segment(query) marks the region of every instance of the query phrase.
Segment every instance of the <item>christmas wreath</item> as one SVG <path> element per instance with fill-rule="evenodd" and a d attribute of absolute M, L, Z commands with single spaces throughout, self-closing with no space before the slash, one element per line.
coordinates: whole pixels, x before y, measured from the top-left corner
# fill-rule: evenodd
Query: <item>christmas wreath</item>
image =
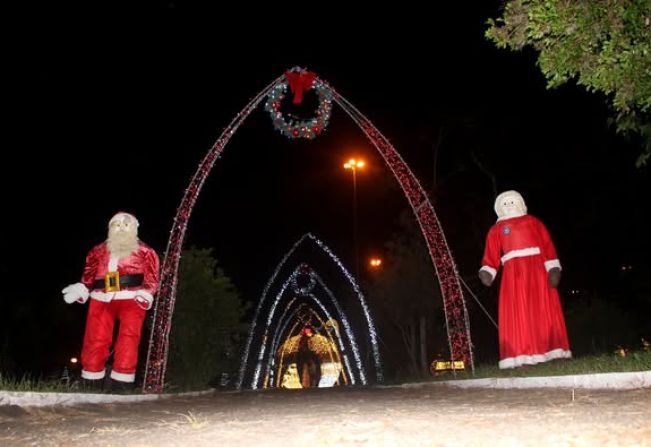
<path fill-rule="evenodd" d="M 316 285 L 316 280 L 315 275 L 311 268 L 305 264 L 302 264 L 298 270 L 293 273 L 291 280 L 291 285 L 294 292 L 295 293 L 302 296 L 306 296 L 310 294 Z M 299 276 L 301 279 L 302 284 L 299 284 Z"/>
<path fill-rule="evenodd" d="M 313 139 L 327 128 L 331 113 L 333 96 L 332 89 L 314 73 L 301 68 L 295 67 L 287 72 L 272 89 L 267 98 L 265 109 L 269 113 L 275 128 L 287 137 L 293 139 L 300 138 Z M 302 104 L 304 92 L 313 90 L 317 96 L 318 104 L 314 117 L 307 119 L 300 119 L 292 115 L 283 113 L 282 103 L 289 89 L 293 95 L 293 104 Z"/>

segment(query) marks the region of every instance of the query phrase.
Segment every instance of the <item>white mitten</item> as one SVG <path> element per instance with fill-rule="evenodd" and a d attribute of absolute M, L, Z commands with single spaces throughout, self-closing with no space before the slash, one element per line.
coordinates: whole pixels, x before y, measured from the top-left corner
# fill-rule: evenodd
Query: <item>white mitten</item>
<path fill-rule="evenodd" d="M 85 303 L 88 299 L 89 295 L 89 291 L 83 283 L 76 283 L 68 286 L 62 290 L 63 296 L 64 301 L 69 304 L 76 302 Z"/>

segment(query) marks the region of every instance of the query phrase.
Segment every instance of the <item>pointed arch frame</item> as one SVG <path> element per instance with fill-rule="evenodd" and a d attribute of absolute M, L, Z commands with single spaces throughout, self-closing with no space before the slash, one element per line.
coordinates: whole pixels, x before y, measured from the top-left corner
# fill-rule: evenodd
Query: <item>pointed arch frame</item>
<path fill-rule="evenodd" d="M 426 193 L 411 170 L 385 136 L 358 110 L 332 88 L 334 102 L 342 108 L 360 128 L 378 151 L 400 185 L 418 222 L 426 242 L 442 294 L 451 359 L 464 361 L 474 372 L 474 364 L 468 314 L 461 288 L 458 272 L 438 218 Z M 146 363 L 143 392 L 163 392 L 168 355 L 172 317 L 175 304 L 179 261 L 189 219 L 205 181 L 225 147 L 240 126 L 277 84 L 283 81 L 285 75 L 280 75 L 263 89 L 236 115 L 201 161 L 186 190 L 176 213 L 162 264 L 160 285 L 155 305 Z"/>

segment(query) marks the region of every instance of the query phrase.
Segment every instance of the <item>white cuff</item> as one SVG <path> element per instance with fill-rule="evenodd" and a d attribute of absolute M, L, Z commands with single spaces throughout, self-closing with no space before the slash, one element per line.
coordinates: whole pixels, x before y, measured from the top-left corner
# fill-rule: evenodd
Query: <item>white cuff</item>
<path fill-rule="evenodd" d="M 485 265 L 480 268 L 480 271 L 485 271 L 489 273 L 491 275 L 492 279 L 494 279 L 497 273 L 497 270 L 489 266 Z"/>
<path fill-rule="evenodd" d="M 544 265 L 547 272 L 553 268 L 558 268 L 562 270 L 562 268 L 558 259 L 552 259 L 554 260 L 549 260 L 544 262 Z"/>
<path fill-rule="evenodd" d="M 146 310 L 147 310 L 151 309 L 153 302 L 153 296 L 149 293 L 143 290 L 139 290 L 135 298 L 137 302 L 146 304 L 145 309 Z"/>
<path fill-rule="evenodd" d="M 135 373 L 121 373 L 114 370 L 112 370 L 110 374 L 111 379 L 113 379 L 122 382 L 131 383 L 135 382 Z"/>
<path fill-rule="evenodd" d="M 96 380 L 103 379 L 105 376 L 105 370 L 94 372 L 87 371 L 82 369 L 81 376 L 84 379 L 92 380 Z"/>

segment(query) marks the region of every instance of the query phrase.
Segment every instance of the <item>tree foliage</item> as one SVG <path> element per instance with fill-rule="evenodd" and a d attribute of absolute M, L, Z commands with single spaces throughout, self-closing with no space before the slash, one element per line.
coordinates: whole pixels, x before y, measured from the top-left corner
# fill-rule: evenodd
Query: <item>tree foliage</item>
<path fill-rule="evenodd" d="M 548 81 L 548 88 L 557 87 L 573 79 L 589 91 L 603 93 L 614 110 L 614 120 L 618 131 L 625 133 L 637 133 L 642 137 L 645 147 L 638 160 L 638 165 L 645 164 L 651 155 L 651 3 L 647 0 L 507 0 L 502 15 L 496 19 L 489 19 L 486 37 L 499 47 L 519 50 L 529 45 L 539 52 L 538 65 Z"/>
<path fill-rule="evenodd" d="M 369 286 L 369 295 L 382 343 L 384 364 L 388 377 L 402 380 L 427 373 L 421 365 L 428 365 L 435 355 L 442 354 L 447 358 L 447 348 L 445 332 L 445 323 L 440 290 L 424 239 L 411 212 L 407 211 L 400 216 L 400 228 L 385 245 L 386 250 L 385 254 L 386 260 L 381 270 L 375 272 Z M 421 343 L 425 344 L 425 359 L 421 354 Z M 420 338 L 421 330 L 427 331 L 425 339 Z"/>
<path fill-rule="evenodd" d="M 246 330 L 246 326 L 242 321 L 245 309 L 235 288 L 230 279 L 219 269 L 210 249 L 191 248 L 183 251 L 179 269 L 179 280 L 176 304 L 172 324 L 169 378 L 172 385 L 187 389 L 205 388 L 223 373 L 233 374 L 237 367 L 238 344 Z"/>

